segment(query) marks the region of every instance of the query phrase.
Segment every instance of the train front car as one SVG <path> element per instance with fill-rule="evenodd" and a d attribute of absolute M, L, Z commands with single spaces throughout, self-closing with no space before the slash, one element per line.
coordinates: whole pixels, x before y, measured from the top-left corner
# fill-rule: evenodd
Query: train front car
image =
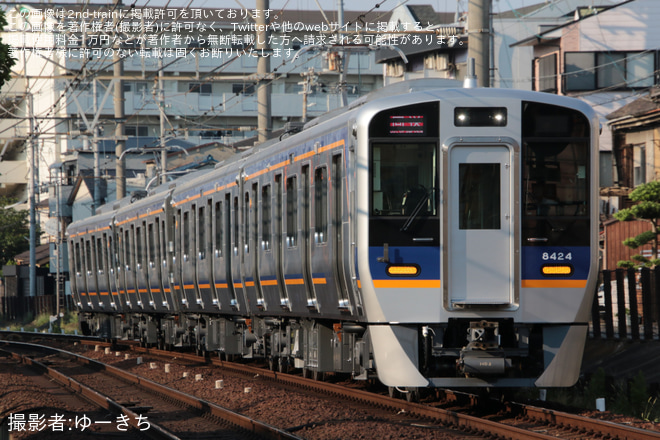
<path fill-rule="evenodd" d="M 366 104 L 358 118 L 358 273 L 379 379 L 387 386 L 403 388 L 459 386 L 479 387 L 570 386 L 578 379 L 597 273 L 597 155 L 598 121 L 589 106 L 575 99 L 531 92 L 488 89 L 448 89 L 413 93 Z"/>

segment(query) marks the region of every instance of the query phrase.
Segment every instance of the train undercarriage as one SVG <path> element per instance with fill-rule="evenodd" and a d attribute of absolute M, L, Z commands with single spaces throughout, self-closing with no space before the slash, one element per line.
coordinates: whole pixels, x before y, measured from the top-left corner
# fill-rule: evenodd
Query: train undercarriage
<path fill-rule="evenodd" d="M 299 369 L 308 377 L 323 378 L 325 373 L 346 374 L 357 380 L 377 378 L 368 326 L 350 322 L 331 322 L 303 319 L 264 317 L 223 317 L 197 314 L 171 315 L 130 314 L 126 315 L 87 314 L 80 320 L 84 333 L 112 340 L 137 340 L 144 346 L 172 350 L 176 349 L 191 350 L 202 356 L 215 355 L 227 360 L 258 359 L 266 361 L 272 370 L 283 372 Z M 418 347 L 416 363 L 421 374 L 429 380 L 429 386 L 437 386 L 438 381 L 449 381 L 459 379 L 494 381 L 498 379 L 511 380 L 528 380 L 530 387 L 547 366 L 544 360 L 544 328 L 539 325 L 518 325 L 510 319 L 492 320 L 449 319 L 447 323 L 431 325 L 416 325 Z"/>

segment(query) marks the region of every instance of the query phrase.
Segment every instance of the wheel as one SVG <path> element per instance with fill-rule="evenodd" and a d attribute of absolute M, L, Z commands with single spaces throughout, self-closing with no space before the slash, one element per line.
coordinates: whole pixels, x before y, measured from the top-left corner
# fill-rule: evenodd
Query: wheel
<path fill-rule="evenodd" d="M 405 394 L 406 396 L 406 400 L 409 402 L 418 402 L 419 400 L 419 389 L 414 387 L 408 387 Z"/>
<path fill-rule="evenodd" d="M 286 373 L 288 370 L 288 361 L 286 358 L 280 357 L 278 359 L 278 371 L 281 373 Z"/>
<path fill-rule="evenodd" d="M 397 387 L 388 387 L 388 394 L 390 398 L 396 398 L 398 395 L 399 394 L 396 388 Z"/>

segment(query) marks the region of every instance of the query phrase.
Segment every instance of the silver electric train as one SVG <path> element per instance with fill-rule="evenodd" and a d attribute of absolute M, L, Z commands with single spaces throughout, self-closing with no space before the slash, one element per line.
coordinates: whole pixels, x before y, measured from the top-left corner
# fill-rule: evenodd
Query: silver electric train
<path fill-rule="evenodd" d="M 342 372 L 359 380 L 376 378 L 393 389 L 412 391 L 427 387 L 548 387 L 572 385 L 578 378 L 597 275 L 598 120 L 590 107 L 577 99 L 534 92 L 477 88 L 449 89 L 437 80 L 420 80 L 388 86 L 340 110 L 308 122 L 297 134 L 267 142 L 217 165 L 213 170 L 195 173 L 155 189 L 140 200 L 105 205 L 97 215 L 72 223 L 67 230 L 72 289 L 85 332 L 113 339 L 132 339 L 160 347 L 186 347 L 228 358 L 263 358 L 281 372 L 297 368 L 313 378 Z"/>

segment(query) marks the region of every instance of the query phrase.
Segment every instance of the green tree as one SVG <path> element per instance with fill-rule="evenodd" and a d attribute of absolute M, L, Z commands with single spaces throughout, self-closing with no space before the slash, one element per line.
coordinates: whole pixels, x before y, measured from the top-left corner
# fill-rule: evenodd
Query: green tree
<path fill-rule="evenodd" d="M 623 209 L 613 215 L 620 221 L 642 220 L 651 224 L 651 231 L 643 232 L 635 237 L 628 238 L 623 241 L 623 244 L 628 247 L 634 249 L 650 243 L 652 248 L 651 252 L 652 258 L 648 259 L 640 255 L 633 255 L 630 260 L 623 260 L 618 262 L 618 267 L 628 267 L 643 266 L 652 267 L 660 264 L 660 259 L 657 258 L 658 252 L 658 240 L 660 217 L 660 181 L 653 181 L 638 186 L 630 193 L 629 198 L 637 203 L 629 208 Z"/>
<path fill-rule="evenodd" d="M 29 216 L 29 211 L 19 211 L 8 206 L 13 202 L 4 196 L 0 198 L 0 268 L 13 258 L 16 255 L 29 249 Z"/>
<path fill-rule="evenodd" d="M 0 39 L 0 88 L 6 82 L 10 79 L 11 68 L 12 68 L 16 61 L 10 54 L 10 46 L 1 42 Z M 7 24 L 4 14 L 1 10 L 0 13 L 0 33 Z"/>

